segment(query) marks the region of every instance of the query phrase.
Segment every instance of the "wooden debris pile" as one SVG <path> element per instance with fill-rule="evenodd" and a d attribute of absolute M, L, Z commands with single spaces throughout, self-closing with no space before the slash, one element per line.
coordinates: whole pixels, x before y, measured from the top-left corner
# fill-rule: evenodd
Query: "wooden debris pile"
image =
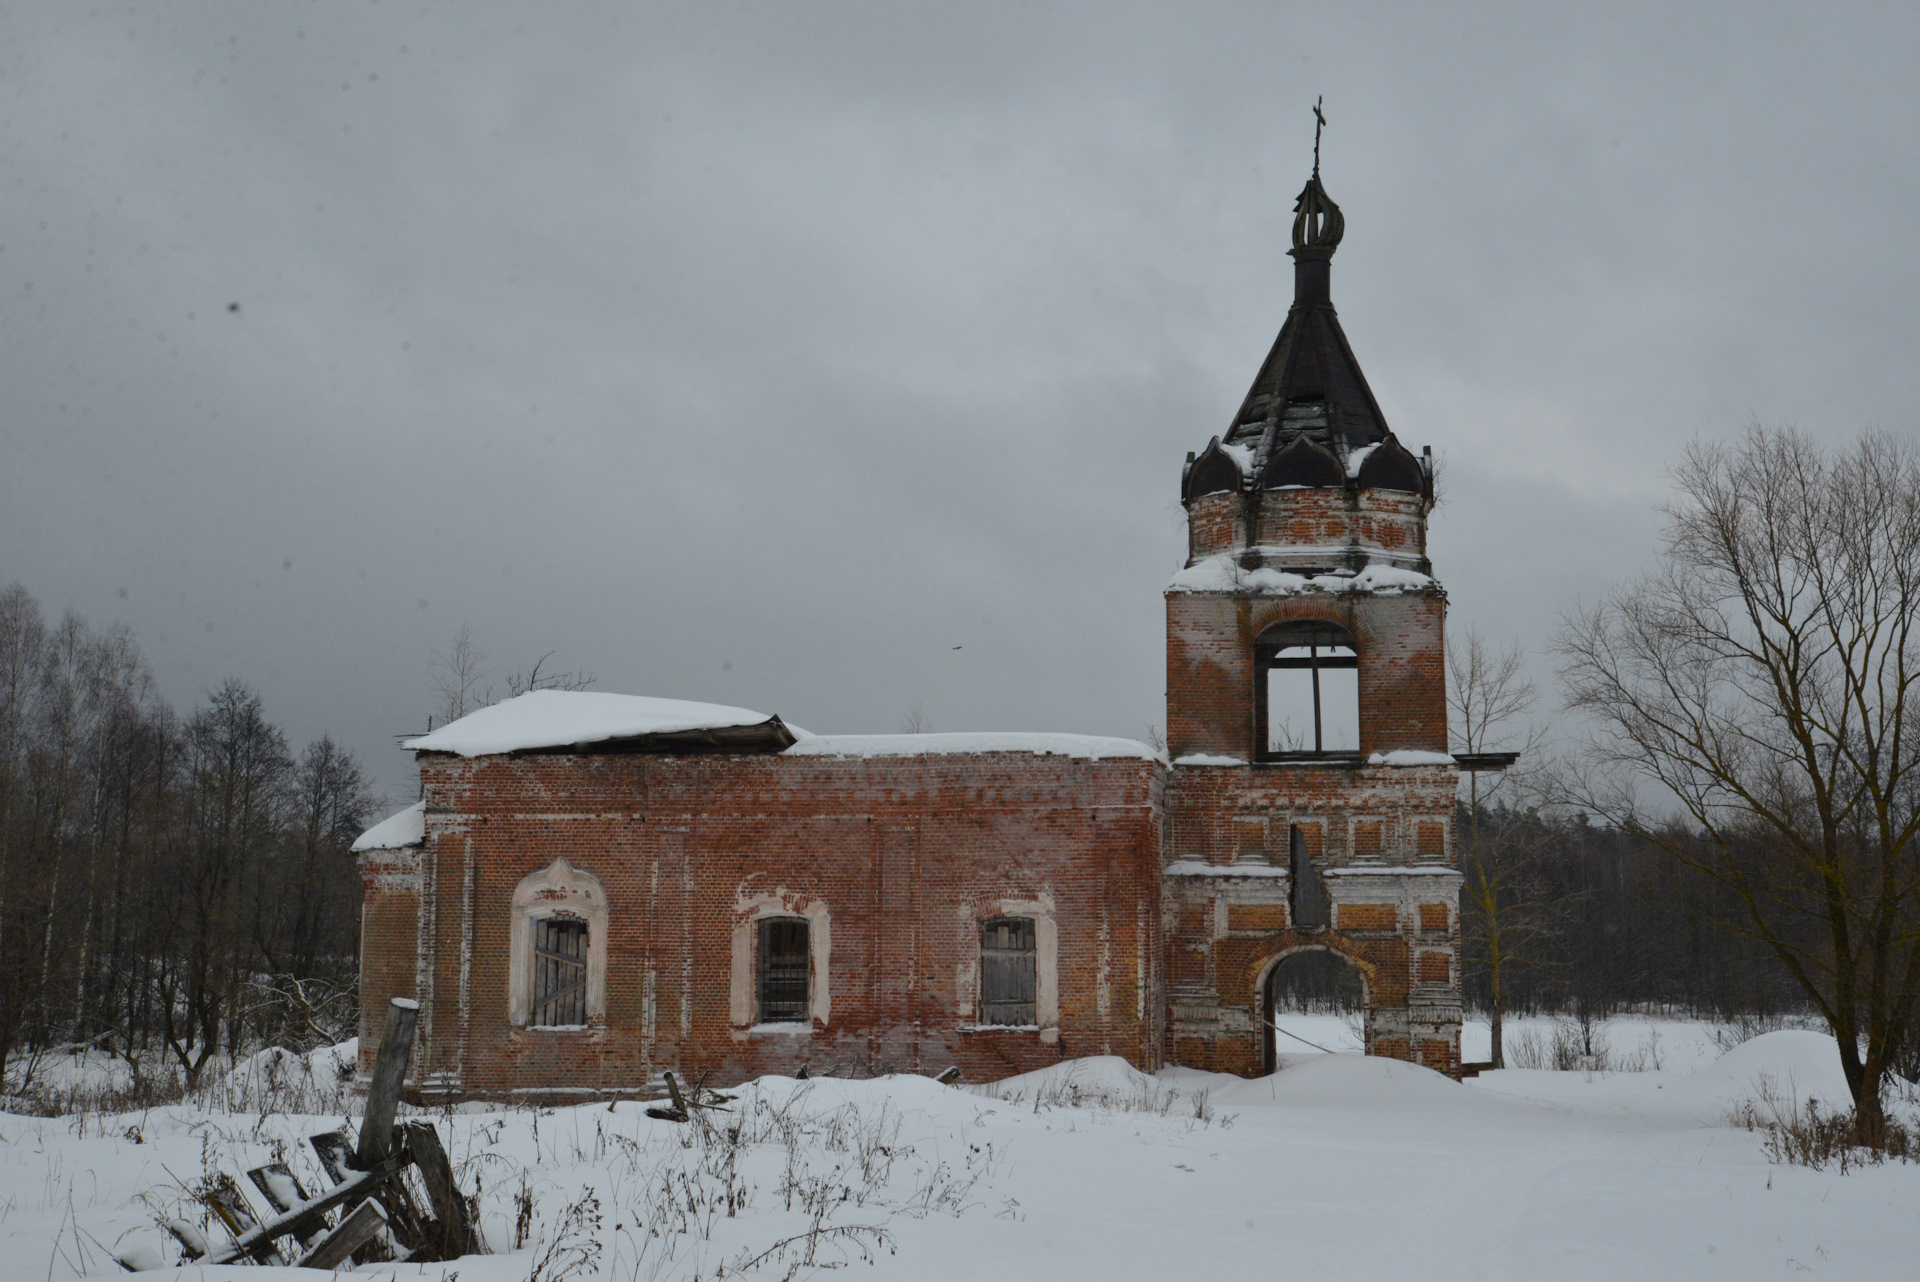
<path fill-rule="evenodd" d="M 646 1108 L 646 1115 L 651 1118 L 684 1123 L 690 1121 L 696 1110 L 727 1111 L 723 1106 L 735 1097 L 705 1087 L 708 1074 L 703 1073 L 700 1078 L 687 1092 L 683 1092 L 675 1074 L 671 1070 L 664 1073 L 664 1083 L 670 1101 L 665 1105 Z"/>
<path fill-rule="evenodd" d="M 358 1138 L 343 1130 L 312 1136 L 310 1141 L 332 1188 L 310 1194 L 283 1161 L 247 1171 L 247 1177 L 277 1214 L 261 1223 L 231 1176 L 221 1176 L 200 1194 L 209 1211 L 233 1236 L 230 1245 L 213 1249 L 195 1225 L 177 1220 L 166 1225 L 181 1245 L 185 1258 L 209 1264 L 256 1263 L 331 1269 L 375 1259 L 443 1261 L 480 1251 L 473 1202 L 457 1188 L 451 1164 L 435 1127 L 426 1121 L 394 1121 L 419 1017 L 417 1002 L 394 999 L 376 1061 Z"/>

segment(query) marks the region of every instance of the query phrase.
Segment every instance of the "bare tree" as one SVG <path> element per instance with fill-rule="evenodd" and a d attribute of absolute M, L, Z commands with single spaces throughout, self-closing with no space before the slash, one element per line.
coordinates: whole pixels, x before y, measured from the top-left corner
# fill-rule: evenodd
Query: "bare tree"
<path fill-rule="evenodd" d="M 435 714 L 442 723 L 450 722 L 492 704 L 500 698 L 487 679 L 491 672 L 469 626 L 463 623 L 453 643 L 444 651 L 433 650 L 429 668 L 440 702 Z M 504 680 L 508 698 L 539 690 L 575 691 L 590 688 L 598 680 L 592 673 L 580 670 L 550 671 L 546 665 L 555 652 L 549 651 L 528 667 L 509 672 Z"/>
<path fill-rule="evenodd" d="M 1539 940 L 1551 914 L 1534 875 L 1537 859 L 1551 838 L 1552 828 L 1540 823 L 1514 823 L 1489 811 L 1531 803 L 1537 818 L 1542 772 L 1527 776 L 1469 771 L 1462 775 L 1461 800 L 1465 813 L 1461 844 L 1466 954 L 1482 968 L 1487 982 L 1493 1068 L 1504 1068 L 1504 1021 L 1507 979 L 1515 967 L 1532 963 L 1531 946 Z M 1451 733 L 1457 753 L 1479 753 L 1518 750 L 1524 759 L 1538 749 L 1541 735 L 1524 722 L 1537 702 L 1537 687 L 1524 676 L 1524 650 L 1517 644 L 1496 652 L 1472 629 L 1449 644 L 1447 656 Z"/>
<path fill-rule="evenodd" d="M 491 690 L 483 684 L 487 675 L 486 657 L 474 640 L 470 626 L 462 623 L 454 641 L 446 651 L 433 650 L 429 668 L 439 699 L 438 714 L 442 722 L 454 721 L 492 702 Z"/>
<path fill-rule="evenodd" d="M 528 669 L 509 673 L 506 680 L 510 698 L 535 690 L 552 690 L 575 691 L 587 689 L 596 683 L 597 677 L 586 671 L 572 671 L 554 672 L 545 670 L 545 665 L 555 652 L 550 651 L 543 655 Z"/>
<path fill-rule="evenodd" d="M 1920 976 L 1920 917 L 1916 911 L 1920 770 L 1920 452 L 1911 441 L 1871 432 L 1831 457 L 1798 430 L 1756 427 L 1734 444 L 1696 444 L 1676 473 L 1659 568 L 1569 622 L 1559 642 L 1570 705 L 1592 719 L 1590 805 L 1632 826 L 1672 856 L 1726 886 L 1740 909 L 1736 928 L 1766 943 L 1836 1036 L 1862 1143 L 1883 1135 L 1882 1083 L 1912 1039 Z M 1642 822 L 1644 809 L 1673 807 L 1684 823 Z"/>

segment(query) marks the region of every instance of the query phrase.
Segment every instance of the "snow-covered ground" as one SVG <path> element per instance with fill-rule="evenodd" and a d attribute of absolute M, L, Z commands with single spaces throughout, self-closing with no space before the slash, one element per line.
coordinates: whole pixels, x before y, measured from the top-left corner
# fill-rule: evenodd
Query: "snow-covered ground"
<path fill-rule="evenodd" d="M 1731 1110 L 1760 1094 L 1845 1102 L 1832 1040 L 1806 1031 L 1773 1032 L 1714 1059 L 1714 1035 L 1659 1024 L 1661 1071 L 1606 1073 L 1506 1070 L 1462 1085 L 1400 1062 L 1303 1051 L 1257 1082 L 1175 1069 L 1150 1079 L 1115 1060 L 1080 1060 L 990 1086 L 955 1090 L 915 1076 L 863 1081 L 764 1079 L 742 1090 L 714 1132 L 647 1119 L 635 1103 L 546 1110 L 465 1109 L 438 1119 L 469 1187 L 479 1180 L 490 1256 L 416 1268 L 380 1266 L 377 1275 L 514 1282 L 531 1277 L 711 1278 L 762 1255 L 742 1276 L 778 1278 L 845 1262 L 848 1279 L 1276 1277 L 1481 1279 L 1909 1277 L 1920 1254 L 1920 1166 L 1889 1164 L 1842 1174 L 1769 1164 L 1758 1135 L 1726 1125 Z M 41 1119 L 0 1115 L 0 1278 L 116 1273 L 109 1250 L 173 1260 L 153 1217 L 190 1210 L 184 1187 L 211 1171 L 238 1173 L 282 1153 L 310 1184 L 317 1182 L 305 1136 L 340 1125 L 337 1117 L 160 1108 L 144 1114 Z M 1293 1030 L 1331 1047 L 1345 1022 L 1331 1016 Z M 1616 1023 L 1607 1032 L 1623 1053 L 1646 1034 Z M 196 1274 L 268 1280 L 280 1271 L 208 1269 Z M 525 1243 L 514 1250 L 518 1207 L 531 1203 Z"/>

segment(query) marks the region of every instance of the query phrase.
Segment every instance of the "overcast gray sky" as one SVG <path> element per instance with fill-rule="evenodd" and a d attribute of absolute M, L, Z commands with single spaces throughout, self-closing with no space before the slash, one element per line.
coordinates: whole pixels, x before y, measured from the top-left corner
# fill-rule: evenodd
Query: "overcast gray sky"
<path fill-rule="evenodd" d="M 1162 587 L 1181 561 L 1180 461 L 1226 426 L 1286 312 L 1290 205 L 1310 166 L 1312 99 L 1326 94 L 1325 182 L 1348 216 L 1333 296 L 1391 427 L 1444 458 L 1446 494 L 1431 540 L 1455 626 L 1544 647 L 1559 612 L 1646 563 L 1667 468 L 1688 439 L 1788 421 L 1838 441 L 1870 425 L 1913 431 L 1920 264 L 1920 13 L 1914 5 L 1245 6 L 388 4 L 7 5 L 0 22 L 0 582 L 22 581 L 47 607 L 134 626 L 168 697 L 185 708 L 228 674 L 253 682 L 297 742 L 331 732 L 404 796 L 412 774 L 391 736 L 425 724 L 429 654 L 467 622 L 502 673 L 548 652 L 612 690 L 744 704 L 822 731 L 894 731 L 917 705 L 934 729 L 1051 729 L 1135 735 L 1163 721 Z"/>

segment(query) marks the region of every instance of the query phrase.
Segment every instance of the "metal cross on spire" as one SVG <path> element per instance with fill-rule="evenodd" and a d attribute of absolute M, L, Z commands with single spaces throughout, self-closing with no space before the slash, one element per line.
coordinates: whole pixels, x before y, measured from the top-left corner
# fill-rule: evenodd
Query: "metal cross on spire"
<path fill-rule="evenodd" d="M 1316 120 L 1313 175 L 1317 179 L 1319 174 L 1320 166 L 1320 153 L 1321 133 L 1326 123 L 1326 119 L 1322 107 L 1324 100 L 1324 95 L 1320 95 L 1312 109 Z"/>

